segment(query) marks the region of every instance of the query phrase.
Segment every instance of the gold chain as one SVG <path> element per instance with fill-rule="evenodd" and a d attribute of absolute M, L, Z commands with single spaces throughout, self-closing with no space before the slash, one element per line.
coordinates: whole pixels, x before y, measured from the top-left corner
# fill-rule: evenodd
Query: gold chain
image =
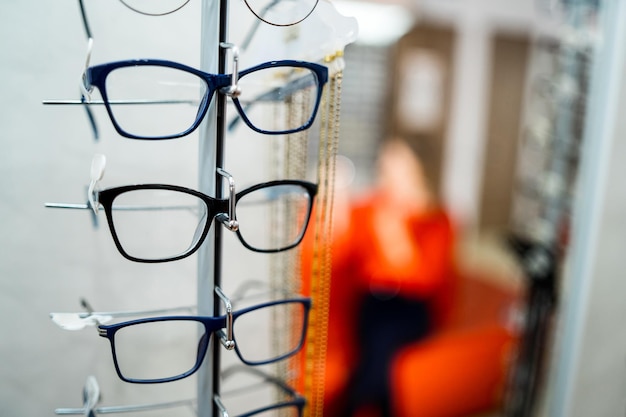
<path fill-rule="evenodd" d="M 324 95 L 322 122 L 320 137 L 318 167 L 318 182 L 320 186 L 320 191 L 315 216 L 315 230 L 311 279 L 311 297 L 313 301 L 307 337 L 305 357 L 304 393 L 309 402 L 304 416 L 318 417 L 323 415 L 324 387 L 328 319 L 332 254 L 331 249 L 332 225 L 332 216 L 334 196 L 335 162 L 338 145 L 342 72 L 338 72 L 331 77 L 328 90 Z"/>

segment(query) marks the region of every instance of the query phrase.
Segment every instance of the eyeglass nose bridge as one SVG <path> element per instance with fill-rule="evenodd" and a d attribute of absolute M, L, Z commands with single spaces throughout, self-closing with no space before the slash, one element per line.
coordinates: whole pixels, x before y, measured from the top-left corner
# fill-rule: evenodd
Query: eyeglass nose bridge
<path fill-rule="evenodd" d="M 224 305 L 226 310 L 226 333 L 220 330 L 220 341 L 224 347 L 228 350 L 233 350 L 235 347 L 235 343 L 233 333 L 233 320 L 232 305 L 230 299 L 225 295 L 221 288 L 216 286 L 215 288 L 215 292 L 218 296 Z"/>
<path fill-rule="evenodd" d="M 240 96 L 241 90 L 238 84 L 239 72 L 238 68 L 239 58 L 239 49 L 234 43 L 221 42 L 219 47 L 232 51 L 232 65 L 231 85 L 227 87 L 220 89 L 222 93 L 232 98 L 236 98 Z"/>
<path fill-rule="evenodd" d="M 217 170 L 218 174 L 226 178 L 228 182 L 229 191 L 228 202 L 228 213 L 221 213 L 216 216 L 216 219 L 222 223 L 227 229 L 233 232 L 238 231 L 239 227 L 238 222 L 236 218 L 235 208 L 236 204 L 236 194 L 234 178 L 228 172 L 223 169 L 218 167 Z"/>

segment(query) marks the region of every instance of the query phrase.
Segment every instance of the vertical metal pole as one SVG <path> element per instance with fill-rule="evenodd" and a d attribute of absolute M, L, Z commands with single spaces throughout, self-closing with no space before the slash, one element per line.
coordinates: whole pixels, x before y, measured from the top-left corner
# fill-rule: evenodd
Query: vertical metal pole
<path fill-rule="evenodd" d="M 216 172 L 216 167 L 222 165 L 223 151 L 222 145 L 224 133 L 223 112 L 226 104 L 223 95 L 215 94 L 200 130 L 198 170 L 198 182 L 200 191 L 209 195 L 221 197 L 220 179 Z M 198 254 L 197 295 L 198 314 L 210 316 L 216 314 L 219 308 L 214 297 L 214 287 L 220 283 L 221 233 L 221 226 L 215 223 Z M 202 5 L 201 30 L 201 70 L 215 74 L 224 71 L 224 60 L 219 45 L 226 35 L 225 27 L 227 16 L 226 1 L 203 0 Z M 197 404 L 199 417 L 210 417 L 214 416 L 213 394 L 216 390 L 219 379 L 219 342 L 216 343 L 215 337 L 211 337 L 210 346 L 202 366 L 197 373 Z"/>
<path fill-rule="evenodd" d="M 215 161 L 217 167 L 224 167 L 226 112 L 226 102 L 227 98 L 224 94 L 219 94 L 214 97 L 217 106 L 216 125 L 216 131 L 217 135 L 215 145 Z M 222 235 L 223 228 L 220 224 L 215 224 L 214 271 L 214 286 L 221 286 Z M 218 31 L 219 43 L 228 41 L 227 36 L 228 30 L 227 26 L 228 20 L 228 0 L 220 0 L 220 13 L 218 25 Z M 216 339 L 214 346 L 212 362 L 214 367 L 212 387 L 214 392 L 219 392 L 220 372 L 220 355 L 221 349 Z M 218 69 L 219 73 L 227 73 L 227 68 L 226 58 L 227 54 L 226 49 L 218 47 Z M 219 198 L 223 198 L 222 191 L 222 184 L 223 176 L 214 173 L 216 182 L 216 191 L 215 196 Z M 213 292 L 214 304 L 214 315 L 220 314 L 220 302 L 215 292 Z M 213 412 L 217 416 L 217 409 L 214 404 Z"/>

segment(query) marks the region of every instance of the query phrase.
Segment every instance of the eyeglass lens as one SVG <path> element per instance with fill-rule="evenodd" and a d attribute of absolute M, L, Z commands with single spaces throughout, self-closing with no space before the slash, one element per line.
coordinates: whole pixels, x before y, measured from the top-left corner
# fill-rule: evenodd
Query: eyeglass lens
<path fill-rule="evenodd" d="M 297 351 L 301 344 L 305 329 L 305 309 L 302 303 L 289 302 L 276 304 L 249 312 L 238 317 L 234 320 L 233 331 L 236 349 L 241 359 L 251 365 L 260 364 L 276 360 Z"/>
<path fill-rule="evenodd" d="M 138 189 L 119 194 L 112 203 L 111 218 L 115 234 L 120 245 L 129 256 L 140 259 L 149 260 L 166 259 L 182 255 L 190 251 L 199 241 L 208 221 L 213 220 L 206 217 L 208 209 L 205 202 L 194 195 L 173 190 L 159 189 Z"/>
<path fill-rule="evenodd" d="M 289 184 L 263 188 L 244 195 L 237 201 L 236 213 L 239 224 L 239 234 L 246 245 L 257 250 L 266 251 L 285 249 L 299 242 L 305 230 L 309 215 L 311 201 L 308 192 L 300 185 Z"/>
<path fill-rule="evenodd" d="M 157 66 L 128 66 L 115 69 L 108 74 L 105 87 L 113 119 L 122 130 L 131 134 L 146 137 L 159 137 L 175 135 L 186 131 L 192 127 L 196 121 L 202 100 L 207 95 L 207 86 L 204 80 L 191 73 L 167 67 Z"/>
<path fill-rule="evenodd" d="M 114 354 L 118 369 L 125 378 L 137 380 L 155 380 L 182 375 L 194 369 L 200 353 L 204 354 L 203 349 L 206 349 L 206 336 L 203 324 L 197 321 L 185 320 L 168 320 L 164 321 L 147 322 L 120 328 L 115 334 Z"/>
<path fill-rule="evenodd" d="M 319 82 L 314 72 L 308 68 L 284 66 L 277 66 L 247 73 L 239 78 L 239 84 L 241 91 L 238 101 L 241 111 L 253 127 L 260 131 L 279 132 L 296 130 L 305 125 L 313 116 L 318 94 Z"/>
<path fill-rule="evenodd" d="M 115 362 L 120 373 L 126 379 L 148 382 L 187 376 L 195 370 L 204 358 L 210 336 L 201 321 L 186 319 L 171 319 L 142 322 L 122 327 L 115 332 L 113 350 Z M 256 309 L 243 313 L 235 318 L 233 327 L 237 352 L 241 360 L 249 364 L 269 363 L 283 358 L 297 351 L 301 345 L 306 318 L 305 305 L 299 302 L 285 302 Z M 289 316 L 288 324 L 285 320 L 280 321 L 280 328 L 273 320 L 280 315 Z M 276 339 L 281 339 L 284 335 L 286 340 L 282 343 L 275 343 Z M 280 338 L 271 336 L 280 333 Z"/>
<path fill-rule="evenodd" d="M 204 237 L 207 227 L 217 213 L 215 208 L 209 209 L 207 202 L 196 195 L 181 191 L 157 188 L 144 189 L 138 188 L 120 193 L 113 199 L 109 213 L 114 236 L 124 252 L 130 257 L 142 260 L 154 261 L 174 258 L 185 255 L 196 248 Z M 277 184 L 241 193 L 236 203 L 236 214 L 239 225 L 238 235 L 243 244 L 251 250 L 269 252 L 287 249 L 297 244 L 305 231 L 310 213 L 311 199 L 309 192 L 302 186 L 297 184 Z"/>
<path fill-rule="evenodd" d="M 131 135 L 146 138 L 172 137 L 188 134 L 200 120 L 202 110 L 212 98 L 208 94 L 208 88 L 205 80 L 194 74 L 179 69 L 156 65 L 121 66 L 108 73 L 105 84 L 106 95 L 108 100 L 112 118 L 121 130 Z M 239 85 L 241 89 L 237 109 L 253 129 L 266 133 L 277 133 L 298 130 L 312 119 L 318 97 L 319 82 L 315 73 L 307 68 L 284 66 L 275 66 L 256 70 L 240 76 Z"/>

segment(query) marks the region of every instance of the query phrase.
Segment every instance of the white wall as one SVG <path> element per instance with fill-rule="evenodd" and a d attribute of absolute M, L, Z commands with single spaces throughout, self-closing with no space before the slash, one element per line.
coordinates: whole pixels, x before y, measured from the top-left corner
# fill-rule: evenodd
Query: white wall
<path fill-rule="evenodd" d="M 443 169 L 443 197 L 450 211 L 459 222 L 470 230 L 477 225 L 480 209 L 483 160 L 486 146 L 486 130 L 491 62 L 491 43 L 495 32 L 530 33 L 537 22 L 537 12 L 533 6 L 535 2 L 514 0 L 507 1 L 489 0 L 451 1 L 444 2 L 438 1 L 418 1 L 417 11 L 420 18 L 451 25 L 457 33 L 457 42 L 455 46 L 453 59 L 455 63 L 450 120 Z"/>
<path fill-rule="evenodd" d="M 101 108 L 96 111 L 102 136 L 98 144 L 93 141 L 83 110 L 78 107 L 49 107 L 41 104 L 43 99 L 78 98 L 78 81 L 85 61 L 86 41 L 80 21 L 77 1 L 38 2 L 4 1 L 0 6 L 0 50 L 3 58 L 0 67 L 0 174 L 0 225 L 4 239 L 0 251 L 0 410 L 2 416 L 53 415 L 54 407 L 81 406 L 81 389 L 87 375 L 96 375 L 107 401 L 114 404 L 193 396 L 192 380 L 165 386 L 144 387 L 122 383 L 114 373 L 108 344 L 93 328 L 72 334 L 57 328 L 47 316 L 51 311 L 80 311 L 79 297 L 85 296 L 97 310 L 138 309 L 195 303 L 195 259 L 164 265 L 142 265 L 126 261 L 116 252 L 102 215 L 100 229 L 93 230 L 88 212 L 44 209 L 45 201 L 85 202 L 91 157 L 96 151 L 106 154 L 109 161 L 102 187 L 144 182 L 158 182 L 196 186 L 197 137 L 157 144 L 126 140 L 116 134 Z M 199 61 L 198 25 L 181 24 L 185 20 L 199 22 L 192 8 L 163 20 L 143 20 L 121 8 L 118 2 L 86 2 L 95 39 L 92 63 L 139 57 L 160 57 L 197 65 Z M 186 45 L 182 48 L 177 45 L 182 39 Z"/>

